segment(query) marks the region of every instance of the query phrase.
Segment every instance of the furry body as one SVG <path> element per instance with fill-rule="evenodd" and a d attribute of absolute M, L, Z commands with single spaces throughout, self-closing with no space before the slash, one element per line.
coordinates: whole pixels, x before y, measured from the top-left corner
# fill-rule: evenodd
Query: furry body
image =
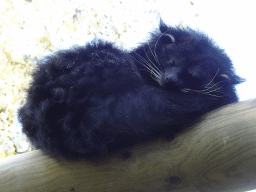
<path fill-rule="evenodd" d="M 235 75 L 231 61 L 224 52 L 214 45 L 209 38 L 190 29 L 184 30 L 168 27 L 161 23 L 159 32 L 154 33 L 149 41 L 130 53 L 123 52 L 112 46 L 112 44 L 100 41 L 93 44 L 60 51 L 41 60 L 33 75 L 33 81 L 28 91 L 27 103 L 19 111 L 19 119 L 23 125 L 23 131 L 37 148 L 41 148 L 52 154 L 63 155 L 67 157 L 77 157 L 90 154 L 100 154 L 106 151 L 110 152 L 122 147 L 131 145 L 141 141 L 150 139 L 162 134 L 172 134 L 193 123 L 203 114 L 221 106 L 238 101 L 234 88 L 234 86 L 242 81 L 239 77 Z"/>

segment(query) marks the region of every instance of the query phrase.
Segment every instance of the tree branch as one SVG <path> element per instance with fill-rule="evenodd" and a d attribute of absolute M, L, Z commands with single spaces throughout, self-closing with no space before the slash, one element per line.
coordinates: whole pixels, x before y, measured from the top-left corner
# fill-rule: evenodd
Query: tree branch
<path fill-rule="evenodd" d="M 0 192 L 40 191 L 45 192 L 70 192 L 74 191 L 78 192 L 83 191 L 94 192 L 115 192 L 124 191 L 139 192 L 192 191 L 203 191 L 207 192 L 218 191 L 240 191 L 256 189 L 256 100 L 250 100 L 221 108 L 205 116 L 201 123 L 178 135 L 173 141 L 169 142 L 158 140 L 136 146 L 132 150 L 132 156 L 128 159 L 121 158 L 120 152 L 100 163 L 93 163 L 85 160 L 72 162 L 63 159 L 55 160 L 44 154 L 39 150 L 15 156 L 8 157 L 0 160 Z"/>

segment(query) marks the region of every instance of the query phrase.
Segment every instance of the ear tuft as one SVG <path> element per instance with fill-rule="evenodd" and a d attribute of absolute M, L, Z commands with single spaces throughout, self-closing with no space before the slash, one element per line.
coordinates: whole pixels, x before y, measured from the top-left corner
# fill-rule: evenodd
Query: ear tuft
<path fill-rule="evenodd" d="M 159 27 L 161 32 L 161 33 L 165 33 L 168 29 L 168 27 L 164 22 L 161 17 L 160 19 Z"/>

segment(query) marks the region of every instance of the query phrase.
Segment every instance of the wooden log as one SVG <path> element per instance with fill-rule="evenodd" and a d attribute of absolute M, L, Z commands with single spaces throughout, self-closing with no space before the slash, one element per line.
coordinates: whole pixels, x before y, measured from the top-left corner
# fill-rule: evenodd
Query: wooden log
<path fill-rule="evenodd" d="M 39 150 L 19 155 L 6 158 L 0 160 L 0 192 L 26 192 L 30 191 L 49 192 L 95 192 L 138 192 L 193 191 L 203 192 L 211 191 L 226 191 L 238 192 L 255 189 L 256 187 L 256 100 L 250 100 L 221 108 L 205 116 L 200 124 L 177 136 L 173 141 L 169 142 L 159 140 L 137 146 L 132 149 L 132 156 L 126 160 L 122 158 L 119 153 L 101 163 L 93 163 L 85 160 L 72 162 L 63 159 L 55 160 L 44 154 Z"/>

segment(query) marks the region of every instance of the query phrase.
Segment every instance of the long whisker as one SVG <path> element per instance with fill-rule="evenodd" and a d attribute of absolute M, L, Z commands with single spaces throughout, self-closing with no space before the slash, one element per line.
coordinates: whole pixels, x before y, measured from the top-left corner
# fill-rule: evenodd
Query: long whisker
<path fill-rule="evenodd" d="M 219 82 L 214 84 L 210 87 L 208 87 L 205 89 L 203 90 L 209 90 L 216 86 L 220 83 L 224 82 L 225 84 L 225 81 L 219 81 Z M 223 86 L 222 85 L 222 87 L 223 87 Z"/>
<path fill-rule="evenodd" d="M 222 97 L 226 96 L 226 94 L 222 95 L 217 95 L 205 93 L 207 95 L 215 97 Z"/>
<path fill-rule="evenodd" d="M 208 86 L 208 88 L 203 90 L 199 90 L 187 88 L 182 89 L 181 91 L 184 92 L 190 93 L 192 92 L 199 93 L 212 96 L 219 97 L 224 97 L 226 94 L 222 92 L 219 91 L 224 85 L 215 89 L 210 89 L 213 87 L 222 82 L 224 82 L 222 81 L 220 82 L 219 82 L 215 84 L 209 88 Z M 216 92 L 214 93 L 224 94 L 222 95 L 210 94 L 212 93 Z"/>
<path fill-rule="evenodd" d="M 186 92 L 190 92 L 205 93 L 218 92 L 218 90 L 219 90 L 224 86 L 211 90 L 209 89 L 200 90 L 187 88 L 182 89 L 182 91 Z"/>
<path fill-rule="evenodd" d="M 139 69 L 145 71 L 151 74 L 151 79 L 152 77 L 155 81 L 159 82 L 160 77 L 155 73 L 147 69 Z"/>
<path fill-rule="evenodd" d="M 148 45 L 149 49 L 151 53 L 151 54 L 158 65 L 163 71 L 162 67 L 159 62 L 157 58 L 156 53 L 154 54 L 149 44 Z"/>
<path fill-rule="evenodd" d="M 215 92 L 222 93 L 219 91 L 222 87 L 224 86 L 217 88 L 213 90 L 208 91 L 204 90 L 204 93 L 210 93 Z"/>
<path fill-rule="evenodd" d="M 154 73 L 158 74 L 159 78 L 161 75 L 161 71 L 158 70 L 151 66 L 147 61 L 148 60 L 146 60 L 138 54 L 135 52 L 134 53 L 140 57 L 144 63 L 140 62 L 141 64 L 149 70 L 152 71 L 154 71 Z M 135 60 L 139 62 L 139 61 L 134 58 Z"/>
<path fill-rule="evenodd" d="M 152 51 L 151 47 L 150 46 L 148 42 L 147 44 L 148 46 L 150 51 L 156 62 L 157 62 L 157 60 L 155 56 Z"/>
<path fill-rule="evenodd" d="M 154 53 L 156 60 L 157 63 L 160 64 L 160 61 L 159 63 L 158 58 L 156 52 L 156 47 L 160 38 L 165 34 L 168 32 L 165 32 L 161 34 L 158 38 L 155 44 L 154 49 Z"/>
<path fill-rule="evenodd" d="M 216 73 L 212 79 L 205 87 L 206 88 L 210 85 L 217 75 L 219 71 L 219 67 Z"/>
<path fill-rule="evenodd" d="M 153 61 L 151 61 L 145 50 L 145 47 L 144 49 L 145 55 L 146 55 L 148 59 L 151 64 L 152 68 L 154 68 L 160 72 L 158 73 L 161 73 L 160 69 L 155 65 Z"/>
<path fill-rule="evenodd" d="M 146 69 L 143 69 L 150 73 L 154 75 L 156 79 L 157 78 L 160 79 L 161 75 L 161 73 L 155 69 L 150 66 L 144 58 L 143 59 L 145 60 L 142 60 L 143 62 L 139 61 L 133 57 L 131 56 L 133 58 L 138 62 L 143 65 Z M 144 61 L 146 63 L 143 63 Z"/>
<path fill-rule="evenodd" d="M 136 55 L 140 57 L 140 59 L 141 59 L 146 63 L 147 62 L 144 58 L 134 51 L 132 52 L 136 54 Z M 136 61 L 137 61 L 137 60 L 133 57 Z M 132 57 L 132 56 L 131 55 L 131 57 Z"/>
<path fill-rule="evenodd" d="M 217 97 L 223 97 L 227 95 L 223 93 L 222 94 L 224 95 L 220 95 L 210 94 L 210 93 L 214 91 L 208 92 L 207 92 L 196 90 L 194 90 L 190 89 L 192 90 L 187 90 L 183 89 L 182 92 L 188 93 L 195 92 L 202 93 L 203 94 L 212 96 Z"/>

